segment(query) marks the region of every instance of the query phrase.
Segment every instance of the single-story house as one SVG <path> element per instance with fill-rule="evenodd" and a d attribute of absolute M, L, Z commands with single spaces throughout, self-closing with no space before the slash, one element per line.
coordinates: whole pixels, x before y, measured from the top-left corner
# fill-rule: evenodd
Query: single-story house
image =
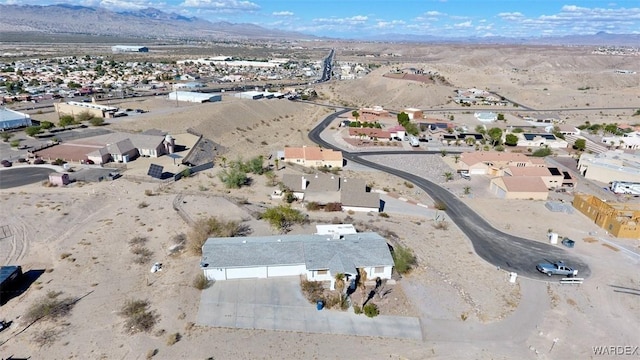
<path fill-rule="evenodd" d="M 345 274 L 348 278 L 357 276 L 358 268 L 366 271 L 368 279 L 390 279 L 394 263 L 389 247 L 385 239 L 375 232 L 364 233 L 337 235 L 281 235 L 254 237 L 209 238 L 202 247 L 202 256 L 200 267 L 207 279 L 219 281 L 235 279 L 249 279 L 304 275 L 309 281 L 329 281 L 333 290 L 337 273 Z"/>
<path fill-rule="evenodd" d="M 402 139 L 406 136 L 406 130 L 403 126 L 399 125 L 395 125 L 395 126 L 388 128 L 387 130 L 392 138 L 396 137 Z"/>
<path fill-rule="evenodd" d="M 472 175 L 475 174 L 480 174 L 498 176 L 502 176 L 504 169 L 511 166 L 516 167 L 525 167 L 529 166 L 546 167 L 546 164 L 543 158 L 529 157 L 521 153 L 514 153 L 490 151 L 483 151 L 481 152 L 466 152 L 461 154 L 458 163 L 458 171 L 465 171 Z"/>
<path fill-rule="evenodd" d="M 314 167 L 318 168 L 322 167 L 335 168 L 343 168 L 343 161 L 342 152 L 329 149 L 325 149 L 315 146 L 304 146 L 302 147 L 285 147 L 283 161 L 292 163 L 308 167 Z"/>
<path fill-rule="evenodd" d="M 134 159 L 138 156 L 138 151 L 129 138 L 118 141 L 113 144 L 109 144 L 106 146 L 109 153 L 113 161 L 118 162 L 126 163 Z"/>
<path fill-rule="evenodd" d="M 423 112 L 421 109 L 413 108 L 407 108 L 402 111 L 408 115 L 410 120 L 415 120 L 422 119 L 423 117 Z"/>
<path fill-rule="evenodd" d="M 564 148 L 568 147 L 568 142 L 562 139 L 558 138 L 554 135 L 549 133 L 520 133 L 515 135 L 519 137 L 518 138 L 517 146 L 526 147 L 539 147 L 546 146 L 550 148 Z"/>
<path fill-rule="evenodd" d="M 352 179 L 342 178 L 340 182 L 340 201 L 343 211 L 370 212 L 379 212 L 381 207 L 379 194 L 374 192 L 367 192 L 367 186 L 365 181 L 361 179 Z"/>
<path fill-rule="evenodd" d="M 381 141 L 388 141 L 393 137 L 389 131 L 375 128 L 359 128 L 351 127 L 348 129 L 349 137 L 351 138 L 355 138 L 372 140 Z"/>
<path fill-rule="evenodd" d="M 503 176 L 491 179 L 490 186 L 490 191 L 498 197 L 506 199 L 523 199 L 546 200 L 548 196 L 548 189 L 540 176 L 519 176 L 515 177 L 511 176 Z"/>

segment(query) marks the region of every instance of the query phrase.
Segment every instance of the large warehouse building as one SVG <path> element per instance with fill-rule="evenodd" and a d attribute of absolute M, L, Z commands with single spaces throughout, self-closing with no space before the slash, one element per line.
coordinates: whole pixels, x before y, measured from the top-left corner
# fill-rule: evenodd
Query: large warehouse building
<path fill-rule="evenodd" d="M 116 46 L 112 46 L 112 51 L 113 53 L 132 52 L 147 52 L 150 50 L 146 47 L 142 46 L 138 46 L 118 45 L 114 45 Z"/>
<path fill-rule="evenodd" d="M 27 114 L 18 112 L 10 109 L 4 108 L 0 108 L 0 131 L 8 130 L 23 127 L 27 127 L 32 125 L 31 117 Z"/>
<path fill-rule="evenodd" d="M 175 101 L 183 101 L 199 103 L 210 102 L 217 102 L 222 100 L 222 96 L 219 94 L 211 94 L 194 92 L 182 91 L 176 91 L 168 94 L 168 99 Z"/>

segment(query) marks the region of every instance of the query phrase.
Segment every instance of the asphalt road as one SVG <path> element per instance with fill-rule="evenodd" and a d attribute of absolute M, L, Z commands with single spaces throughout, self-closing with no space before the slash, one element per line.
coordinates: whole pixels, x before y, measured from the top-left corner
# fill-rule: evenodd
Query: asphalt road
<path fill-rule="evenodd" d="M 323 147 L 343 151 L 343 157 L 348 161 L 352 161 L 394 175 L 411 182 L 431 196 L 434 201 L 445 203 L 447 217 L 452 221 L 465 233 L 472 243 L 475 251 L 482 259 L 497 267 L 531 278 L 549 280 L 547 276 L 539 273 L 534 266 L 539 262 L 548 262 L 563 260 L 569 265 L 578 270 L 578 276 L 587 278 L 590 274 L 590 268 L 584 261 L 560 247 L 507 234 L 495 228 L 449 191 L 428 180 L 409 173 L 385 166 L 363 159 L 360 155 L 372 155 L 368 152 L 350 152 L 339 148 L 323 140 L 320 135 L 336 117 L 350 110 L 343 110 L 330 115 L 308 134 L 310 139 Z M 505 201 L 503 206 L 510 206 L 509 202 Z M 536 219 L 526 219 L 526 221 L 536 221 Z M 472 273 L 473 269 L 463 269 Z"/>
<path fill-rule="evenodd" d="M 48 180 L 48 175 L 56 170 L 44 167 L 38 167 L 35 165 L 32 167 L 25 167 L 23 166 L 0 171 L 0 189 L 6 189 L 16 187 Z"/>

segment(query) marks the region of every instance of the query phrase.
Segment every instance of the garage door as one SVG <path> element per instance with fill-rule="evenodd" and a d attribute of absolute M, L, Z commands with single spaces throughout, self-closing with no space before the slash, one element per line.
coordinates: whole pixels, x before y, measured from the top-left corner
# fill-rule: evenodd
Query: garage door
<path fill-rule="evenodd" d="M 226 277 L 228 280 L 233 279 L 260 278 L 267 278 L 267 271 L 266 267 L 249 267 L 247 268 L 230 268 L 226 269 Z"/>
<path fill-rule="evenodd" d="M 493 189 L 492 189 L 494 194 L 499 198 L 505 198 L 506 194 L 506 191 L 497 186 L 493 184 L 492 185 Z"/>
<path fill-rule="evenodd" d="M 306 268 L 303 263 L 302 265 L 284 266 L 272 266 L 268 267 L 267 272 L 268 277 L 289 276 L 293 276 L 300 275 L 305 273 Z"/>
<path fill-rule="evenodd" d="M 473 168 L 469 170 L 469 173 L 472 174 L 484 174 L 487 172 L 483 169 L 475 169 Z"/>

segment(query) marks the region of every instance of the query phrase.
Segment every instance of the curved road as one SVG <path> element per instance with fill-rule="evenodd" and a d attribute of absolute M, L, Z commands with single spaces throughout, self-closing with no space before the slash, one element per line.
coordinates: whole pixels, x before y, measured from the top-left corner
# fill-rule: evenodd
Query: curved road
<path fill-rule="evenodd" d="M 5 189 L 40 182 L 48 179 L 49 174 L 56 171 L 46 167 L 39 167 L 36 165 L 33 167 L 22 166 L 0 171 L 0 189 Z"/>
<path fill-rule="evenodd" d="M 536 262 L 564 260 L 570 265 L 578 269 L 580 277 L 587 277 L 591 274 L 587 264 L 579 258 L 556 246 L 511 235 L 498 230 L 465 204 L 449 191 L 430 181 L 410 173 L 382 165 L 366 160 L 364 156 L 374 154 L 369 152 L 348 152 L 322 139 L 320 135 L 335 118 L 350 110 L 343 110 L 335 113 L 326 118 L 310 131 L 309 138 L 323 147 L 342 151 L 345 159 L 397 176 L 413 183 L 432 197 L 434 201 L 439 201 L 446 204 L 446 212 L 449 217 L 468 237 L 472 243 L 475 251 L 481 258 L 497 267 L 532 278 L 549 280 L 547 276 L 539 273 L 535 268 Z M 509 206 L 509 202 L 504 201 L 504 206 Z M 527 219 L 532 222 L 536 219 Z"/>

